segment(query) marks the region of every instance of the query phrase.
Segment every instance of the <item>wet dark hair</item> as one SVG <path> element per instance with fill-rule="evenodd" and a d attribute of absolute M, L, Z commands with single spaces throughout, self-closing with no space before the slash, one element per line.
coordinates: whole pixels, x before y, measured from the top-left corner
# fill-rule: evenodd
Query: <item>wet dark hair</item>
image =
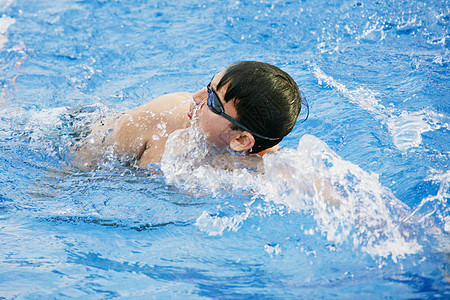
<path fill-rule="evenodd" d="M 257 153 L 278 144 L 293 128 L 296 122 L 301 109 L 302 102 L 307 101 L 303 99 L 296 83 L 288 74 L 277 67 L 266 63 L 251 61 L 243 61 L 234 64 L 227 68 L 224 75 L 221 79 L 217 86 L 217 90 L 229 83 L 224 99 L 225 102 L 233 100 L 238 114 L 237 120 L 252 131 L 264 136 L 272 138 L 277 138 L 277 140 L 270 140 L 259 138 L 255 136 L 255 144 L 249 153 Z M 232 129 L 237 130 L 241 130 L 233 124 Z"/>

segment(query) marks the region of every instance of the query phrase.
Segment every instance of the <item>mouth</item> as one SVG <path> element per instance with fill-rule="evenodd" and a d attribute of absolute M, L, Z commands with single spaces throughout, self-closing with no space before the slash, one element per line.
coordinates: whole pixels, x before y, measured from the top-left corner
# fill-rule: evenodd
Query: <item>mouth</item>
<path fill-rule="evenodd" d="M 194 109 L 196 105 L 195 100 L 194 102 L 193 98 L 190 98 L 190 99 L 192 102 L 187 113 L 187 117 L 188 115 L 189 119 L 193 119 L 192 118 L 194 114 Z"/>
<path fill-rule="evenodd" d="M 197 114 L 197 112 L 198 108 L 196 104 L 195 103 L 191 105 L 187 113 L 187 115 L 191 121 Z"/>
<path fill-rule="evenodd" d="M 206 101 L 207 100 L 205 100 L 198 104 L 195 102 L 192 104 L 191 105 L 187 113 L 187 115 L 191 120 L 196 117 L 198 117 L 198 113 L 201 108 Z"/>

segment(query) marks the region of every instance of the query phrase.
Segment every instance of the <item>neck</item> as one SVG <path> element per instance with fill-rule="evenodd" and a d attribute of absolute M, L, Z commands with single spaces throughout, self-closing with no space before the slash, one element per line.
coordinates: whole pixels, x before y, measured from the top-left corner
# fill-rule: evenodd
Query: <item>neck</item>
<path fill-rule="evenodd" d="M 281 148 L 278 144 L 270 148 L 268 148 L 264 150 L 257 153 L 257 155 L 261 156 L 261 157 L 267 153 L 270 152 L 274 152 L 280 149 Z"/>

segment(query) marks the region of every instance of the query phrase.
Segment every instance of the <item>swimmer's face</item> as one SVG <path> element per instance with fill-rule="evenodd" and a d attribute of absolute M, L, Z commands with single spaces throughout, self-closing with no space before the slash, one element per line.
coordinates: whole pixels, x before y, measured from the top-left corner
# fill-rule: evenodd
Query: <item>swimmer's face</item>
<path fill-rule="evenodd" d="M 238 130 L 232 130 L 232 123 L 222 116 L 212 111 L 206 103 L 208 96 L 207 88 L 206 87 L 194 93 L 193 98 L 194 102 L 195 102 L 188 113 L 189 118 L 196 118 L 197 123 L 207 135 L 207 140 L 219 146 L 229 146 L 236 151 L 247 151 L 254 145 L 254 138 L 249 133 Z M 218 89 L 217 88 L 218 83 L 227 70 L 224 70 L 214 76 L 210 84 L 210 88 L 215 91 L 224 108 L 225 113 L 234 119 L 237 119 L 238 114 L 233 101 L 225 102 L 224 99 L 229 84 L 227 84 Z M 240 145 L 240 136 L 249 134 L 252 144 L 250 145 Z"/>
<path fill-rule="evenodd" d="M 231 129 L 231 123 L 219 115 L 210 110 L 206 104 L 208 93 L 206 87 L 198 91 L 193 96 L 194 104 L 191 108 L 191 112 L 197 109 L 194 117 L 197 118 L 197 123 L 207 135 L 208 140 L 219 146 L 224 146 L 229 145 Z M 232 117 L 237 118 L 237 113 L 232 100 L 227 103 L 223 101 L 228 85 L 223 86 L 220 90 L 216 89 L 218 83 L 222 77 L 225 71 L 225 70 L 212 77 L 211 88 L 215 90 L 219 99 L 222 103 L 226 112 Z M 188 114 L 192 117 L 192 113 Z"/>

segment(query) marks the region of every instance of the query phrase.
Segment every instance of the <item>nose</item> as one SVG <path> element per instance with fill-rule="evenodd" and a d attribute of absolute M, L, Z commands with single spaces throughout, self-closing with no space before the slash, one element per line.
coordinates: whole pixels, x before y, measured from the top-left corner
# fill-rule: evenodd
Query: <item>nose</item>
<path fill-rule="evenodd" d="M 192 97 L 195 103 L 198 105 L 202 104 L 207 98 L 207 88 L 205 87 L 195 93 L 194 94 Z"/>

